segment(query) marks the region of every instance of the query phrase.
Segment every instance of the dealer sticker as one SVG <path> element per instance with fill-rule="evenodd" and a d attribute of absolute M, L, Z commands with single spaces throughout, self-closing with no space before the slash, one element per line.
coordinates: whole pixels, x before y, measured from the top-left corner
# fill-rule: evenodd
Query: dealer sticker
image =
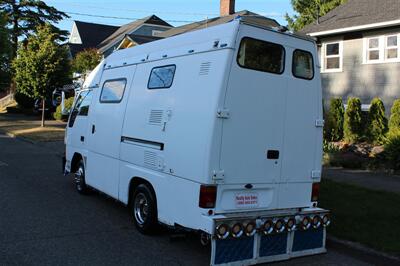
<path fill-rule="evenodd" d="M 258 193 L 237 193 L 235 196 L 235 204 L 237 208 L 254 208 L 258 207 Z"/>

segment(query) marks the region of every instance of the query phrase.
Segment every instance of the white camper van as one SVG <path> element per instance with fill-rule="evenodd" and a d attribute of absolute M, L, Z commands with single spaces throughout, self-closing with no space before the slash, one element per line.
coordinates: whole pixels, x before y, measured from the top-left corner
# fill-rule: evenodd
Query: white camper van
<path fill-rule="evenodd" d="M 84 194 L 90 186 L 128 205 L 139 232 L 148 233 L 158 224 L 198 231 L 204 240 L 211 239 L 211 265 L 230 264 L 248 265 L 325 252 L 326 227 L 330 222 L 329 212 L 317 207 L 321 168 L 323 123 L 320 79 L 316 45 L 312 40 L 274 29 L 251 24 L 244 19 L 236 19 L 229 23 L 168 38 L 132 48 L 114 52 L 93 71 L 81 92 L 77 95 L 66 131 L 66 153 L 65 172 L 74 174 L 77 191 Z"/>

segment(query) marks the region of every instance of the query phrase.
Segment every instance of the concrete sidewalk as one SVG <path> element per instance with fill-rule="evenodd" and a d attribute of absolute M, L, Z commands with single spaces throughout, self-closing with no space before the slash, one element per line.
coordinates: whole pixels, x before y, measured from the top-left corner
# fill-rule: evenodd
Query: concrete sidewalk
<path fill-rule="evenodd" d="M 351 184 L 374 190 L 386 191 L 389 192 L 400 193 L 400 176 L 396 175 L 391 175 L 386 173 L 378 172 L 374 172 L 366 170 L 359 170 L 339 168 L 328 167 L 323 169 L 322 174 L 322 178 L 324 178 L 339 182 Z"/>

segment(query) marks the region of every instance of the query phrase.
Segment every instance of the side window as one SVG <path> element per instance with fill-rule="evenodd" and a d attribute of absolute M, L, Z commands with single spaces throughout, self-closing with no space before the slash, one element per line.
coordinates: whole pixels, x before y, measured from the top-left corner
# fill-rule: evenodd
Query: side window
<path fill-rule="evenodd" d="M 284 47 L 281 45 L 269 42 L 259 40 L 247 37 L 244 37 L 241 41 L 239 51 L 237 57 L 237 62 L 241 67 L 271 73 L 277 74 L 281 74 L 284 72 L 285 52 Z"/>
<path fill-rule="evenodd" d="M 174 65 L 168 65 L 166 66 L 156 67 L 152 69 L 150 75 L 148 83 L 148 89 L 159 89 L 170 88 L 172 85 L 176 68 L 176 66 Z"/>
<path fill-rule="evenodd" d="M 123 79 L 119 79 L 109 80 L 105 81 L 103 85 L 100 97 L 100 102 L 103 103 L 118 103 L 122 100 L 127 81 L 125 78 L 121 78 Z"/>
<path fill-rule="evenodd" d="M 300 50 L 296 50 L 293 52 L 292 71 L 293 75 L 298 78 L 310 80 L 314 78 L 314 72 L 313 57 L 311 53 L 306 51 Z"/>

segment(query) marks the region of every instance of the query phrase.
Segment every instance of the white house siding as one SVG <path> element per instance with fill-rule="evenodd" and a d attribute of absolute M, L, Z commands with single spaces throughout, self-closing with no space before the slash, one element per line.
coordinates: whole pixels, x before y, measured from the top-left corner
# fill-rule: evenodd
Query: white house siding
<path fill-rule="evenodd" d="M 361 33 L 357 38 L 351 38 L 343 36 L 339 36 L 321 39 L 321 43 L 343 40 L 343 63 L 341 72 L 327 73 L 322 72 L 322 85 L 324 98 L 327 103 L 331 97 L 339 97 L 346 101 L 348 97 L 359 97 L 363 104 L 368 104 L 375 97 L 380 97 L 384 102 L 387 111 L 389 111 L 394 99 L 400 98 L 400 62 L 386 63 L 376 63 L 374 64 L 364 63 L 364 42 L 363 37 L 370 37 L 374 36 L 395 34 L 400 33 L 400 28 L 394 29 Z M 323 60 L 322 54 L 320 59 Z"/>

